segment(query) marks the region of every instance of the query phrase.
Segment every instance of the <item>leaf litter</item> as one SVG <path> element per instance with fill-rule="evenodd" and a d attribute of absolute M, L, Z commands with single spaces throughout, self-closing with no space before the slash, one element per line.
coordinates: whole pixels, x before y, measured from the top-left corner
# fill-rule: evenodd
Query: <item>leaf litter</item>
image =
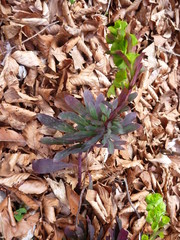
<path fill-rule="evenodd" d="M 178 1 L 99 1 L 75 1 L 74 5 L 67 1 L 52 0 L 47 2 L 39 0 L 33 1 L 1 1 L 0 12 L 3 17 L 1 21 L 0 56 L 0 153 L 1 157 L 0 168 L 0 183 L 2 195 L 0 206 L 0 231 L 3 239 L 25 239 L 29 235 L 37 239 L 63 239 L 65 232 L 71 230 L 75 231 L 76 227 L 83 225 L 84 231 L 94 232 L 95 240 L 101 235 L 101 239 L 108 239 L 115 225 L 117 215 L 122 222 L 122 227 L 128 231 L 128 239 L 138 239 L 140 232 L 149 232 L 149 226 L 144 219 L 147 216 L 145 198 L 152 191 L 161 193 L 167 205 L 167 212 L 171 220 L 165 232 L 165 239 L 179 239 L 180 233 L 179 217 L 180 177 L 180 96 L 179 92 L 180 84 L 180 76 L 179 59 L 180 53 L 179 30 L 179 8 Z M 119 19 L 127 21 L 130 32 L 135 34 L 139 39 L 138 50 L 144 52 L 143 65 L 144 70 L 141 74 L 135 88 L 138 95 L 134 102 L 133 107 L 142 126 L 137 132 L 126 135 L 127 144 L 124 150 L 116 150 L 112 156 L 106 156 L 106 152 L 102 149 L 96 148 L 85 157 L 82 163 L 83 195 L 76 190 L 77 180 L 77 158 L 75 154 L 65 159 L 64 166 L 71 161 L 73 167 L 61 170 L 55 173 L 38 175 L 32 171 L 32 162 L 40 158 L 52 158 L 58 150 L 63 150 L 63 146 L 48 146 L 39 142 L 44 135 L 59 137 L 57 132 L 41 125 L 36 119 L 38 113 L 48 114 L 52 116 L 58 116 L 60 107 L 63 111 L 64 104 L 62 96 L 70 94 L 81 101 L 84 90 L 90 89 L 95 97 L 101 92 L 105 95 L 115 76 L 116 70 L 111 58 L 107 53 L 109 47 L 106 42 L 107 27 Z M 28 210 L 19 223 L 14 220 L 14 212 L 23 206 Z M 140 215 L 140 219 L 136 214 L 129 201 L 128 194 L 136 210 Z M 128 190 L 122 182 L 127 178 Z"/>

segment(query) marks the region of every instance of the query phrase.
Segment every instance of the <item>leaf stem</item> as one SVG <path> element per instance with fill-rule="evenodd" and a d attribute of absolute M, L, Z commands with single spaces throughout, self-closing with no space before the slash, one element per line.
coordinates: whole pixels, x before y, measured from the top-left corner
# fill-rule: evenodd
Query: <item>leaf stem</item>
<path fill-rule="evenodd" d="M 79 191 L 81 189 L 81 185 L 82 173 L 82 153 L 79 153 L 78 156 L 78 185 Z"/>

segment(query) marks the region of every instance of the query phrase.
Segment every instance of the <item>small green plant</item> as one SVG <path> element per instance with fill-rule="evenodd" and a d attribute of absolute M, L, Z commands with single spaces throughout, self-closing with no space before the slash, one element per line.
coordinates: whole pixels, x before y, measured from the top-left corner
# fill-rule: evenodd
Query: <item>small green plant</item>
<path fill-rule="evenodd" d="M 76 0 L 69 0 L 71 4 L 74 4 Z"/>
<path fill-rule="evenodd" d="M 68 112 L 61 112 L 58 117 L 59 119 L 43 114 L 38 114 L 38 119 L 40 122 L 48 127 L 58 130 L 65 134 L 61 137 L 57 138 L 51 137 L 45 137 L 41 139 L 41 143 L 52 145 L 60 144 L 61 145 L 69 145 L 68 147 L 60 152 L 56 153 L 53 159 L 43 159 L 35 160 L 32 165 L 34 171 L 41 174 L 54 172 L 65 168 L 75 166 L 72 164 L 63 162 L 62 160 L 71 154 L 79 154 L 78 161 L 78 181 L 80 184 L 81 174 L 81 165 L 82 159 L 81 154 L 93 150 L 93 147 L 107 148 L 110 155 L 113 154 L 115 149 L 123 149 L 122 145 L 126 142 L 122 141 L 119 135 L 123 135 L 136 130 L 141 126 L 133 122 L 137 115 L 129 110 L 128 104 L 138 95 L 131 92 L 136 82 L 142 67 L 141 61 L 143 57 L 143 54 L 139 55 L 130 52 L 126 49 L 130 49 L 130 45 L 134 46 L 136 40 L 134 36 L 126 34 L 124 35 L 131 37 L 121 41 L 121 35 L 119 35 L 119 31 L 124 32 L 126 26 L 123 27 L 124 22 L 116 21 L 114 30 L 117 30 L 117 35 L 115 32 L 107 36 L 108 41 L 113 42 L 111 52 L 114 56 L 115 62 L 122 71 L 126 71 L 126 65 L 131 72 L 124 73 L 128 78 L 128 82 L 122 90 L 120 94 L 113 102 L 109 102 L 105 99 L 103 94 L 101 94 L 95 99 L 89 90 L 84 90 L 84 104 L 71 96 L 66 96 L 64 100 L 65 108 L 69 110 Z M 113 51 L 113 43 L 115 46 L 116 40 L 115 41 L 116 35 L 119 36 L 120 44 L 124 42 L 125 45 L 124 50 L 120 47 Z M 119 60 L 116 61 L 116 56 L 120 56 Z M 128 44 L 125 42 L 132 40 Z M 110 94 L 112 93 L 112 88 L 111 87 Z M 109 29 L 113 32 L 112 27 Z"/>
<path fill-rule="evenodd" d="M 84 90 L 84 104 L 83 104 L 72 96 L 66 96 L 65 99 L 66 109 L 72 109 L 68 112 L 62 112 L 58 115 L 59 119 L 43 114 L 38 114 L 38 119 L 40 122 L 48 127 L 58 130 L 65 133 L 62 137 L 45 137 L 41 139 L 42 143 L 50 145 L 71 145 L 60 152 L 56 153 L 52 161 L 51 159 L 45 159 L 35 160 L 33 163 L 33 168 L 36 173 L 48 173 L 56 171 L 73 165 L 62 162 L 62 160 L 71 154 L 75 154 L 84 152 L 88 152 L 93 149 L 94 146 L 103 148 L 108 148 L 109 153 L 113 155 L 114 149 L 123 149 L 122 146 L 126 142 L 120 139 L 119 135 L 125 134 L 137 130 L 141 126 L 137 123 L 133 123 L 136 117 L 135 113 L 131 112 L 124 116 L 124 112 L 129 110 L 127 104 L 136 97 L 136 93 L 131 93 L 131 91 L 125 88 L 121 93 L 118 98 L 111 102 L 106 101 L 102 93 L 95 99 L 89 90 Z"/>
<path fill-rule="evenodd" d="M 24 214 L 28 213 L 27 212 L 26 208 L 20 208 L 16 210 L 14 214 L 14 216 L 17 222 L 18 220 L 18 222 L 21 221 L 23 218 Z"/>
<path fill-rule="evenodd" d="M 163 197 L 158 193 L 151 193 L 153 194 L 149 194 L 146 198 L 148 215 L 147 216 L 146 221 L 151 224 L 151 227 L 153 231 L 153 235 L 149 236 L 145 234 L 142 235 L 142 240 L 155 240 L 158 236 L 163 239 L 164 237 L 163 230 L 164 226 L 168 224 L 170 222 L 170 218 L 167 216 L 165 216 L 166 212 L 166 205 L 163 201 Z"/>
<path fill-rule="evenodd" d="M 139 54 L 136 53 L 134 47 L 137 45 L 138 41 L 135 35 L 134 34 L 130 34 L 126 29 L 128 24 L 124 21 L 119 20 L 115 22 L 114 26 L 107 27 L 110 33 L 107 34 L 106 39 L 107 43 L 112 44 L 111 46 L 110 53 L 113 57 L 114 63 L 117 66 L 118 70 L 114 79 L 113 83 L 109 89 L 107 94 L 108 98 L 111 95 L 115 95 L 115 89 L 118 88 L 124 88 L 124 87 L 128 88 L 131 80 L 132 80 L 135 74 L 136 64 L 135 64 L 137 57 L 138 59 Z"/>

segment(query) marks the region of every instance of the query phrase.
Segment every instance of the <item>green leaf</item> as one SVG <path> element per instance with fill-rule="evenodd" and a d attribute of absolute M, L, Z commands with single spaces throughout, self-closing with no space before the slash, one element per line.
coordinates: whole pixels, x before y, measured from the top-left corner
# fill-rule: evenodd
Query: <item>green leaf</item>
<path fill-rule="evenodd" d="M 147 204 L 151 203 L 152 204 L 157 205 L 162 202 L 163 202 L 163 198 L 162 198 L 161 194 L 157 193 L 152 193 L 148 195 L 147 194 L 146 200 Z"/>
<path fill-rule="evenodd" d="M 41 139 L 40 141 L 45 144 L 51 145 L 58 144 L 56 145 L 66 144 L 70 144 L 83 141 L 90 137 L 91 137 L 97 134 L 95 133 L 97 132 L 91 131 L 78 131 L 80 132 L 76 132 L 72 134 L 66 134 L 61 137 L 57 138 L 47 137 Z"/>
<path fill-rule="evenodd" d="M 27 210 L 24 208 L 20 208 L 16 210 L 14 214 L 15 219 L 19 222 L 20 221 L 23 219 L 23 215 L 27 213 Z"/>
<path fill-rule="evenodd" d="M 128 59 L 131 63 L 133 66 L 136 59 L 139 55 L 140 54 L 134 53 L 127 53 L 126 55 Z"/>
<path fill-rule="evenodd" d="M 61 152 L 56 153 L 56 154 L 53 159 L 53 161 L 56 162 L 54 163 L 59 162 L 71 154 L 74 154 L 82 152 L 82 145 L 84 144 L 77 144 L 75 145 L 74 145 L 66 149 L 61 151 Z"/>
<path fill-rule="evenodd" d="M 114 28 L 119 28 L 123 30 L 125 30 L 128 24 L 127 23 L 127 22 L 119 20 L 117 20 L 114 25 L 116 27 Z"/>
<path fill-rule="evenodd" d="M 61 120 L 59 120 L 55 118 L 45 114 L 38 114 L 37 117 L 40 122 L 46 126 L 50 128 L 52 128 L 59 131 L 64 132 L 73 133 L 75 131 L 73 127 L 65 122 L 64 122 Z"/>
<path fill-rule="evenodd" d="M 116 95 L 115 90 L 115 86 L 114 85 L 110 85 L 112 86 L 108 89 L 107 96 L 110 97 L 111 95 L 114 96 Z"/>
<path fill-rule="evenodd" d="M 164 237 L 164 233 L 163 232 L 159 232 L 158 234 L 161 239 L 165 238 Z"/>
<path fill-rule="evenodd" d="M 61 113 L 60 113 L 58 117 L 62 119 L 63 120 L 69 120 L 75 123 L 85 126 L 89 125 L 89 121 L 86 121 L 85 119 L 73 112 L 63 112 Z"/>
<path fill-rule="evenodd" d="M 98 115 L 96 111 L 95 105 L 95 101 L 93 96 L 91 92 L 89 90 L 85 90 L 84 93 L 84 102 L 86 107 L 90 114 L 93 119 L 98 120 Z"/>
<path fill-rule="evenodd" d="M 117 29 L 112 26 L 108 27 L 108 29 L 112 34 L 116 36 L 117 34 Z"/>
<path fill-rule="evenodd" d="M 149 239 L 148 235 L 144 234 L 143 233 L 141 240 L 149 240 Z"/>
<path fill-rule="evenodd" d="M 20 214 L 15 214 L 14 217 L 16 220 L 17 221 L 19 222 L 20 221 L 23 219 L 23 215 L 19 213 Z"/>
<path fill-rule="evenodd" d="M 162 216 L 161 223 L 164 225 L 168 224 L 170 222 L 170 218 L 167 216 Z"/>
<path fill-rule="evenodd" d="M 132 46 L 134 46 L 138 44 L 138 41 L 135 35 L 134 34 L 130 34 L 132 43 Z"/>
<path fill-rule="evenodd" d="M 106 116 L 109 117 L 111 111 L 107 106 L 102 103 L 100 105 L 101 112 Z"/>
<path fill-rule="evenodd" d="M 151 226 L 151 227 L 153 231 L 153 232 L 157 232 L 159 228 L 159 226 L 157 222 L 153 222 Z"/>
<path fill-rule="evenodd" d="M 72 110 L 73 111 L 77 113 L 82 116 L 86 115 L 87 113 L 87 111 L 82 103 L 78 100 L 72 96 L 69 95 L 65 97 L 65 101 L 66 103 Z"/>
<path fill-rule="evenodd" d="M 131 93 L 128 97 L 128 101 L 130 102 L 134 100 L 137 96 L 138 95 L 137 92 L 135 92 Z"/>
<path fill-rule="evenodd" d="M 114 152 L 114 144 L 113 143 L 109 138 L 107 142 L 108 144 L 108 152 L 109 154 L 113 154 Z"/>
<path fill-rule="evenodd" d="M 126 70 L 121 70 L 117 72 L 115 78 L 114 82 L 113 83 L 114 86 L 118 88 L 122 87 L 126 86 L 124 87 L 128 87 L 129 85 L 128 79 L 127 78 L 127 74 Z"/>

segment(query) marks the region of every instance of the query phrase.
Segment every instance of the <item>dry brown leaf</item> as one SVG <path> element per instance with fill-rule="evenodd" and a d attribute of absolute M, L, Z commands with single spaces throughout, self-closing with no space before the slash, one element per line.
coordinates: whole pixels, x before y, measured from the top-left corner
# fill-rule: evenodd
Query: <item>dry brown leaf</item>
<path fill-rule="evenodd" d="M 7 207 L 10 219 L 11 226 L 15 227 L 16 226 L 16 222 L 14 216 L 14 214 L 12 208 L 11 200 L 9 196 L 8 197 L 8 206 Z"/>
<path fill-rule="evenodd" d="M 83 65 L 86 61 L 85 60 L 77 48 L 77 46 L 73 47 L 73 48 L 69 54 L 71 55 L 74 62 L 74 67 L 76 70 L 79 69 L 81 70 Z"/>
<path fill-rule="evenodd" d="M 22 135 L 12 130 L 5 128 L 0 128 L 0 141 L 5 142 L 15 142 L 19 144 L 17 145 L 24 146 L 26 145 L 26 142 Z"/>
<path fill-rule="evenodd" d="M 30 175 L 29 173 L 16 173 L 15 175 L 15 173 L 10 177 L 4 178 L 0 178 L 0 184 L 10 187 L 14 186 L 15 185 L 19 184 L 27 179 Z"/>
<path fill-rule="evenodd" d="M 40 99 L 37 97 L 31 97 L 26 94 L 19 92 L 12 87 L 10 87 L 4 94 L 5 101 L 8 103 L 17 103 L 15 102 L 20 103 L 20 102 L 27 103 L 33 103 L 33 102 L 35 103 L 39 101 Z"/>
<path fill-rule="evenodd" d="M 77 86 L 84 85 L 88 85 L 92 88 L 98 88 L 99 86 L 99 82 L 97 77 L 93 71 L 94 71 L 95 67 L 95 66 L 96 65 L 92 64 L 90 65 L 86 68 L 80 72 L 81 73 L 77 75 L 73 75 L 69 78 L 69 82 L 73 85 Z"/>
<path fill-rule="evenodd" d="M 63 45 L 62 51 L 67 52 L 65 53 L 69 53 L 72 49 L 78 42 L 80 39 L 80 37 L 78 36 L 73 38 L 72 38 L 67 42 Z"/>
<path fill-rule="evenodd" d="M 49 24 L 48 20 L 44 18 L 23 18 L 19 20 L 16 20 L 17 22 L 24 25 L 35 26 L 45 25 L 45 26 Z"/>
<path fill-rule="evenodd" d="M 80 51 L 86 55 L 91 62 L 92 58 L 92 53 L 88 47 L 87 46 L 82 39 L 79 39 L 78 44 L 77 42 L 77 47 L 79 51 Z"/>
<path fill-rule="evenodd" d="M 36 113 L 20 107 L 19 106 L 15 106 L 4 102 L 2 102 L 0 108 L 1 109 L 2 107 L 2 111 L 5 116 L 6 116 L 6 120 L 9 124 L 9 125 L 15 129 L 21 130 L 24 129 L 25 126 L 27 122 L 33 119 L 36 115 Z"/>
<path fill-rule="evenodd" d="M 143 164 L 142 166 L 142 161 L 140 160 L 130 161 L 121 159 L 116 157 L 117 165 L 123 165 L 121 166 L 125 168 L 129 168 L 133 167 L 138 166 L 142 169 L 144 169 Z"/>
<path fill-rule="evenodd" d="M 25 129 L 23 131 L 23 136 L 25 137 L 27 145 L 32 149 L 36 150 L 37 151 L 43 155 L 41 156 L 47 156 L 49 152 L 49 147 L 46 145 L 40 143 L 40 139 L 41 139 L 43 135 L 39 133 L 39 126 L 37 121 L 35 120 L 36 121 L 32 121 L 27 124 Z"/>
<path fill-rule="evenodd" d="M 87 192 L 86 196 L 86 200 L 89 202 L 93 209 L 96 215 L 99 219 L 101 222 L 105 223 L 107 220 L 108 215 L 104 206 L 97 191 L 92 190 L 88 189 Z"/>
<path fill-rule="evenodd" d="M 31 209 L 37 210 L 40 206 L 41 202 L 36 201 L 29 197 L 27 195 L 15 188 L 10 188 L 10 190 L 14 193 L 15 193 L 16 196 L 30 208 L 33 208 Z"/>
<path fill-rule="evenodd" d="M 137 193 L 131 195 L 131 200 L 132 202 L 135 201 L 139 200 L 140 201 L 144 200 L 145 198 L 149 193 L 148 191 L 144 190 L 142 191 L 141 191 Z"/>
<path fill-rule="evenodd" d="M 26 180 L 23 184 L 22 183 L 18 189 L 22 192 L 26 194 L 41 194 L 47 190 L 47 186 L 45 182 L 41 180 L 42 181 L 38 180 Z"/>
<path fill-rule="evenodd" d="M 70 186 L 68 185 L 66 185 L 67 197 L 69 204 L 72 215 L 76 216 L 78 212 L 78 209 L 80 198 L 76 192 L 72 190 Z"/>
<path fill-rule="evenodd" d="M 75 24 L 71 16 L 69 9 L 67 0 L 64 0 L 62 4 L 62 11 L 63 15 L 65 18 L 67 22 L 70 27 L 75 27 Z"/>
<path fill-rule="evenodd" d="M 43 204 L 45 216 L 51 224 L 52 223 L 56 221 L 55 210 L 54 208 L 57 207 L 55 208 L 59 207 L 59 203 L 58 199 L 54 197 L 49 195 L 50 196 L 45 196 L 43 199 Z"/>
<path fill-rule="evenodd" d="M 33 51 L 18 51 L 20 50 L 16 51 L 11 55 L 18 63 L 27 67 L 31 67 L 40 66 L 42 65 L 42 62 L 41 61 Z"/>
<path fill-rule="evenodd" d="M 140 177 L 142 180 L 147 189 L 148 190 L 152 190 L 151 178 L 149 172 L 147 171 L 143 171 L 140 175 Z"/>
<path fill-rule="evenodd" d="M 2 26 L 3 31 L 7 39 L 11 39 L 15 37 L 20 31 L 21 30 L 21 26 L 17 25 L 4 25 L 6 26 Z"/>
<path fill-rule="evenodd" d="M 53 191 L 53 192 L 57 198 L 58 198 L 60 202 L 67 206 L 68 206 L 68 203 L 66 195 L 66 191 L 65 186 L 62 180 L 60 179 L 59 183 L 49 178 L 46 178 L 46 180 L 49 184 Z"/>

